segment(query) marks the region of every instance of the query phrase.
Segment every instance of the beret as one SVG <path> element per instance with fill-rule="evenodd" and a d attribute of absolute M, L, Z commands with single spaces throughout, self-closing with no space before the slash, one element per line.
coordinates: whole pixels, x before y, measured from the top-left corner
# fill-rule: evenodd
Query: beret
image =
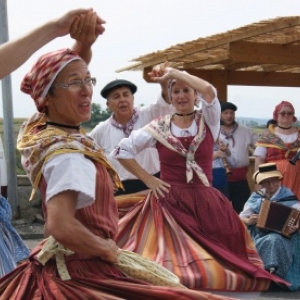
<path fill-rule="evenodd" d="M 221 112 L 223 112 L 225 110 L 230 109 L 234 111 L 238 110 L 237 109 L 237 106 L 230 102 L 220 102 L 221 108 Z"/>
<path fill-rule="evenodd" d="M 132 82 L 122 79 L 117 79 L 115 80 L 110 82 L 101 90 L 100 94 L 101 94 L 103 98 L 107 99 L 107 97 L 111 90 L 112 90 L 118 87 L 127 86 L 131 91 L 133 95 L 137 90 L 137 86 L 132 83 Z"/>

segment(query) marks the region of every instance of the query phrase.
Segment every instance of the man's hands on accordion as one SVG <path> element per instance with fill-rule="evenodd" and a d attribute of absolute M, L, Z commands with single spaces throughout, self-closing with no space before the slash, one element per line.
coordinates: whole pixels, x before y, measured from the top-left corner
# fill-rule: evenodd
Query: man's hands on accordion
<path fill-rule="evenodd" d="M 245 218 L 241 218 L 245 225 L 249 226 L 252 225 L 256 225 L 258 221 L 259 217 L 259 214 L 251 214 L 249 217 Z M 297 224 L 289 226 L 288 229 L 288 234 L 291 235 L 296 232 L 298 231 L 299 236 L 300 234 L 299 226 L 299 222 L 298 220 Z"/>
<path fill-rule="evenodd" d="M 299 224 L 299 222 L 297 225 L 293 225 L 289 226 L 288 230 L 288 234 L 290 235 L 296 232 L 297 230 L 299 235 L 300 235 Z"/>
<path fill-rule="evenodd" d="M 248 225 L 253 225 L 257 224 L 258 218 L 258 214 L 252 214 L 247 218 L 242 218 L 242 222 L 243 221 L 245 225 L 250 226 Z"/>

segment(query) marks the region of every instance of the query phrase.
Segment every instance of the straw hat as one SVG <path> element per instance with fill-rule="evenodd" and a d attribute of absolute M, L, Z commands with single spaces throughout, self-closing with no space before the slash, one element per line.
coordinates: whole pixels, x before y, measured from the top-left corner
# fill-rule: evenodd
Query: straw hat
<path fill-rule="evenodd" d="M 258 171 L 256 171 L 253 175 L 253 180 L 256 184 L 260 184 L 263 180 L 270 178 L 278 177 L 278 179 L 282 179 L 283 175 L 282 174 L 277 168 L 275 163 L 267 163 L 259 165 Z"/>

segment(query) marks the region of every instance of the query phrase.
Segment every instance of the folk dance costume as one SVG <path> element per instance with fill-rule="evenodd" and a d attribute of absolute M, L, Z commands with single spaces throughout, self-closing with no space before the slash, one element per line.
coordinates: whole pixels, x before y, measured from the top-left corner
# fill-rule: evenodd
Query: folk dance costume
<path fill-rule="evenodd" d="M 98 257 L 91 257 L 81 253 L 75 253 L 49 238 L 38 245 L 32 252 L 28 260 L 0 280 L 0 299 L 45 299 L 49 300 L 62 299 L 176 299 L 205 299 L 220 300 L 229 298 L 208 293 L 189 290 L 181 286 L 174 275 L 161 269 L 159 265 L 149 262 L 150 267 L 147 271 L 147 261 L 145 266 L 139 265 L 137 269 L 131 272 L 132 276 L 125 275 L 131 269 L 133 261 L 139 263 L 139 257 L 130 256 L 130 263 L 123 268 L 118 264 L 114 265 Z M 34 188 L 39 187 L 43 200 L 43 208 L 47 222 L 47 208 L 45 204 L 55 194 L 68 189 L 78 191 L 77 207 L 76 218 L 89 230 L 99 237 L 114 239 L 118 230 L 118 214 L 117 207 L 113 194 L 113 182 L 119 183 L 116 173 L 108 163 L 102 151 L 82 130 L 77 134 L 69 134 L 59 129 L 45 127 L 45 114 L 35 114 L 21 129 L 18 141 L 18 149 L 23 153 L 23 162 Z M 157 269 L 164 277 L 163 282 L 156 276 L 156 285 L 146 279 L 152 274 L 155 278 Z M 120 259 L 124 256 L 127 252 L 121 252 Z"/>
<path fill-rule="evenodd" d="M 127 159 L 134 158 L 136 153 L 146 147 L 157 147 L 161 164 L 161 174 L 160 178 L 171 185 L 169 191 L 163 198 L 155 199 L 151 192 L 128 213 L 120 220 L 117 241 L 119 247 L 138 253 L 159 263 L 170 270 L 178 276 L 182 284 L 190 288 L 197 289 L 232 291 L 260 291 L 267 290 L 271 280 L 278 282 L 285 282 L 263 269 L 263 265 L 247 229 L 233 209 L 228 199 L 217 190 L 210 186 L 212 179 L 212 165 L 213 141 L 217 136 L 219 129 L 213 127 L 210 116 L 214 106 L 219 105 L 218 101 L 214 99 L 212 106 L 204 102 L 203 113 L 209 116 L 206 124 L 201 111 L 196 112 L 194 124 L 186 130 L 194 134 L 182 137 L 179 128 L 172 124 L 170 115 L 158 119 L 152 122 L 144 128 L 133 132 L 128 139 L 123 139 L 116 150 L 111 155 L 116 158 Z"/>
<path fill-rule="evenodd" d="M 283 185 L 291 189 L 298 199 L 300 199 L 300 166 L 299 162 L 293 165 L 288 161 L 293 158 L 300 147 L 300 129 L 298 129 L 298 132 L 290 134 L 275 134 L 274 130 L 276 126 L 272 124 L 259 139 L 256 144 L 254 155 L 264 158 L 266 163 L 272 162 L 276 163 L 277 169 L 283 174 L 282 185 Z"/>

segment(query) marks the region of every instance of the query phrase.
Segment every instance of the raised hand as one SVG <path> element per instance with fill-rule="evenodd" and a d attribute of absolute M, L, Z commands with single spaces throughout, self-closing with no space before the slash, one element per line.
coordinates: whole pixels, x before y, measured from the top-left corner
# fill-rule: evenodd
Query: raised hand
<path fill-rule="evenodd" d="M 81 14 L 80 17 L 74 19 L 73 23 L 71 25 L 70 32 L 70 36 L 82 45 L 82 47 L 86 48 L 90 48 L 100 34 L 101 36 L 105 30 L 103 24 L 105 24 L 105 21 L 98 16 L 95 12 L 89 11 L 91 12 L 89 12 L 85 14 Z"/>

